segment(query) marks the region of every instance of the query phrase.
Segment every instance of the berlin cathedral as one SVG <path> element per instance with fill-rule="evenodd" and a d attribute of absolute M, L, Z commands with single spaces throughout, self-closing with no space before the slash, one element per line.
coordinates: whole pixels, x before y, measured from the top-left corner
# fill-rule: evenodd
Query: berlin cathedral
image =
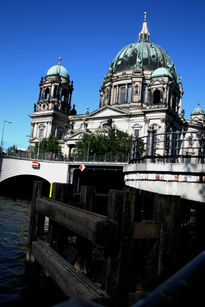
<path fill-rule="evenodd" d="M 72 154 L 77 142 L 81 140 L 83 133 L 106 133 L 107 129 L 111 128 L 120 130 L 129 134 L 134 138 L 146 136 L 150 127 L 154 128 L 158 133 L 175 132 L 183 132 L 183 136 L 186 140 L 193 138 L 195 133 L 204 131 L 205 123 L 205 112 L 199 105 L 192 112 L 189 120 L 184 119 L 184 111 L 182 108 L 182 98 L 183 94 L 182 79 L 177 73 L 174 64 L 168 54 L 158 45 L 150 41 L 150 34 L 148 30 L 147 20 L 145 11 L 141 30 L 137 41 L 126 46 L 120 50 L 110 65 L 106 76 L 105 76 L 100 89 L 100 101 L 98 109 L 89 113 L 88 108 L 84 114 L 77 114 L 77 110 L 72 103 L 73 83 L 66 68 L 61 63 L 62 58 L 59 58 L 59 63 L 53 66 L 47 71 L 46 76 L 41 78 L 40 85 L 40 91 L 38 101 L 34 106 L 34 111 L 30 116 L 32 120 L 31 127 L 30 142 L 30 147 L 35 146 L 42 138 L 46 138 L 50 135 L 55 135 L 62 149 L 62 153 L 69 158 Z"/>

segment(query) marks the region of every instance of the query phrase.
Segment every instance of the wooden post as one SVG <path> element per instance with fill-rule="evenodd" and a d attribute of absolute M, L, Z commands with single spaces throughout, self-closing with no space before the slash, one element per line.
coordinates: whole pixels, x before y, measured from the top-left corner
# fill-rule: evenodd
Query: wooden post
<path fill-rule="evenodd" d="M 35 259 L 32 253 L 32 241 L 36 240 L 37 235 L 42 234 L 43 230 L 44 232 L 44 227 L 45 217 L 37 213 L 36 212 L 36 199 L 42 195 L 43 187 L 43 182 L 41 181 L 34 181 L 33 187 L 32 200 L 31 210 L 30 217 L 29 233 L 28 244 L 28 249 L 26 253 L 25 274 L 28 276 L 32 276 L 32 277 L 37 274 L 35 274 L 35 268 L 32 266 L 35 266 Z"/>
<path fill-rule="evenodd" d="M 51 247 L 55 249 L 58 253 L 62 255 L 65 243 L 66 243 L 68 234 L 67 233 L 66 229 L 62 227 L 62 226 L 55 222 L 51 219 L 49 219 L 49 221 L 48 242 L 50 243 Z M 51 198 L 54 200 L 60 201 L 64 203 L 68 203 L 73 201 L 73 185 L 71 184 L 65 184 L 54 182 L 52 185 L 52 189 Z"/>
<path fill-rule="evenodd" d="M 52 193 L 51 198 L 55 200 L 62 201 L 60 202 L 68 203 L 73 201 L 73 185 L 71 184 L 66 184 L 58 183 L 54 182 L 52 186 Z"/>
<path fill-rule="evenodd" d="M 93 211 L 94 207 L 95 209 L 96 201 L 96 187 L 90 186 L 81 186 L 80 195 L 80 206 L 81 208 L 89 211 Z"/>
<path fill-rule="evenodd" d="M 161 224 L 160 238 L 159 243 L 158 270 L 158 278 L 163 279 L 169 277 L 177 268 L 177 254 L 178 238 L 179 222 L 180 203 L 181 199 L 180 196 L 167 195 L 155 194 L 154 199 L 154 208 L 153 217 L 155 222 Z"/>
<path fill-rule="evenodd" d="M 113 300 L 113 306 L 119 306 L 122 302 L 126 303 L 128 296 L 128 289 L 129 279 L 131 267 L 132 243 L 134 219 L 135 193 L 128 191 L 117 191 L 111 190 L 109 194 L 108 207 L 108 216 L 113 219 L 117 221 L 119 226 L 118 241 L 118 247 L 117 249 L 118 255 L 114 255 L 111 260 L 110 270 L 111 270 L 107 281 L 108 287 L 108 293 L 112 294 Z"/>
<path fill-rule="evenodd" d="M 29 250 L 31 250 L 32 241 L 37 239 L 36 238 L 37 234 L 41 233 L 43 228 L 44 223 L 44 219 L 38 215 L 36 215 L 36 199 L 42 195 L 43 186 L 43 182 L 39 181 L 34 181 L 33 188 L 32 200 L 31 213 L 30 219 L 29 236 Z"/>

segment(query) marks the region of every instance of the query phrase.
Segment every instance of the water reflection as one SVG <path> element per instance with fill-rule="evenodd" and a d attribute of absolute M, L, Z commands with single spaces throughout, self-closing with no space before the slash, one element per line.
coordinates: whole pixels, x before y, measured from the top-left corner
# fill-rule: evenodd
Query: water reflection
<path fill-rule="evenodd" d="M 28 241 L 28 236 L 30 216 L 31 206 L 31 201 L 16 199 L 16 200 L 4 197 L 0 197 L 0 306 L 5 307 L 33 307 L 41 304 L 45 307 L 51 306 L 66 299 L 62 293 L 51 280 L 47 278 L 45 279 L 42 274 L 35 274 L 29 279 L 25 278 L 25 266 L 26 252 Z"/>
<path fill-rule="evenodd" d="M 14 306 L 16 302 L 20 301 L 22 297 L 22 293 L 26 287 L 24 281 L 24 275 L 25 253 L 27 245 L 28 233 L 29 222 L 30 214 L 30 202 L 22 200 L 14 200 L 3 197 L 0 197 L 0 305 L 5 306 Z"/>

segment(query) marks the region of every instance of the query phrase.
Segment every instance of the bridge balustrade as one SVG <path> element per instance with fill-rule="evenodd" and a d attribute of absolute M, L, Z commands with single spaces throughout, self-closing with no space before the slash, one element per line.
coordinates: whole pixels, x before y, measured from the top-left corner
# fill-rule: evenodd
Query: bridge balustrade
<path fill-rule="evenodd" d="M 134 139 L 133 143 L 131 159 L 130 163 L 143 163 L 148 162 L 155 163 L 159 162 L 174 163 L 204 163 L 205 157 L 205 135 L 203 132 L 195 131 L 190 131 L 189 133 L 181 131 L 162 133 L 158 133 L 151 127 L 148 131 L 148 135 Z"/>
<path fill-rule="evenodd" d="M 65 155 L 59 155 L 52 153 L 40 153 L 38 154 L 30 151 L 15 150 L 6 152 L 0 154 L 4 156 L 33 160 L 57 161 L 63 161 L 68 162 L 72 161 L 77 162 L 122 162 L 127 163 L 130 159 L 130 154 L 126 155 L 118 154 L 109 154 L 95 155 L 97 154 L 88 155 L 87 153 L 79 155 L 80 154 L 73 154 L 72 156 L 68 157 Z"/>

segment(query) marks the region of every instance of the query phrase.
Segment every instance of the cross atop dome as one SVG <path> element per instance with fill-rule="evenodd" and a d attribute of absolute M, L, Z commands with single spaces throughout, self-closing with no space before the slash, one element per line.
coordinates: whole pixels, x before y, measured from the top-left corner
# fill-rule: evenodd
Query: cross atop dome
<path fill-rule="evenodd" d="M 150 34 L 148 30 L 147 23 L 147 13 L 145 10 L 144 15 L 144 21 L 143 23 L 141 32 L 139 34 L 139 41 L 149 41 Z"/>

